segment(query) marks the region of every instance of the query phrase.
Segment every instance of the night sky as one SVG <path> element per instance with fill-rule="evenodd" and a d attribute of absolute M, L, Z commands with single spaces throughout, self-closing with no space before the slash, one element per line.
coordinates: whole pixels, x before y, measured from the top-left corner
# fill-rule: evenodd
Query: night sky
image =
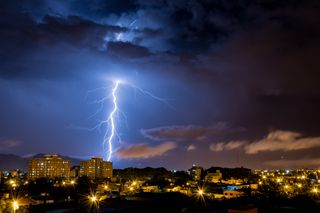
<path fill-rule="evenodd" d="M 11 0 L 0 2 L 0 153 L 11 153 L 23 156 L 29 156 L 40 153 L 55 153 L 80 158 L 88 158 L 92 156 L 107 156 L 102 147 L 106 126 L 94 129 L 96 125 L 108 116 L 113 107 L 110 93 L 116 79 L 120 79 L 121 83 L 117 92 L 118 105 L 121 110 L 117 115 L 117 129 L 121 142 L 115 140 L 112 160 L 117 168 L 129 167 L 161 166 L 171 169 L 186 169 L 193 165 L 260 168 L 279 168 L 320 167 L 320 1 L 316 0 L 104 0 Z M 148 92 L 159 98 L 154 100 Z M 99 102 L 103 97 L 108 98 L 103 102 Z M 148 91 L 143 93 L 138 88 Z"/>

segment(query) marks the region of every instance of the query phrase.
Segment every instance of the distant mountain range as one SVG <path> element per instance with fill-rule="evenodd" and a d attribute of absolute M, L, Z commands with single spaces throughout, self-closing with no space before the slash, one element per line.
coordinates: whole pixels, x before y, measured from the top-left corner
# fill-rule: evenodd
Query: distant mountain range
<path fill-rule="evenodd" d="M 23 171 L 27 171 L 28 163 L 28 162 L 30 159 L 43 156 L 43 154 L 37 154 L 33 156 L 29 157 L 22 157 L 17 155 L 11 154 L 0 154 L 0 171 L 8 170 L 19 169 Z M 71 166 L 75 165 L 79 165 L 81 160 L 79 159 L 74 158 L 66 156 L 61 156 L 63 159 L 70 160 L 71 164 Z"/>

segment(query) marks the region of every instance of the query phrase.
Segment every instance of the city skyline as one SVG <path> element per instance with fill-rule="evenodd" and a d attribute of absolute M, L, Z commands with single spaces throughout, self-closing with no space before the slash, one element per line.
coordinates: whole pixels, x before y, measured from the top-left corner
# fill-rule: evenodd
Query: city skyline
<path fill-rule="evenodd" d="M 116 82 L 120 82 L 116 92 L 119 111 L 115 117 L 116 133 L 113 143 L 113 168 L 138 167 L 164 167 L 170 169 L 188 169 L 194 164 L 207 168 L 211 166 L 259 168 L 320 168 L 320 134 L 319 127 L 320 87 L 318 81 L 320 64 L 316 57 L 320 55 L 319 1 L 280 1 L 270 0 L 240 1 L 196 0 L 184 1 L 98 0 L 90 2 L 84 1 L 32 1 L 20 1 L 1 2 L 2 14 L 0 21 L 0 101 L 0 154 L 15 154 L 21 156 L 29 156 L 41 153 L 56 153 L 66 156 L 83 159 L 101 155 L 106 161 L 109 155 L 103 147 L 107 126 L 103 125 L 99 129 L 99 123 L 106 120 L 115 107 L 111 94 Z"/>

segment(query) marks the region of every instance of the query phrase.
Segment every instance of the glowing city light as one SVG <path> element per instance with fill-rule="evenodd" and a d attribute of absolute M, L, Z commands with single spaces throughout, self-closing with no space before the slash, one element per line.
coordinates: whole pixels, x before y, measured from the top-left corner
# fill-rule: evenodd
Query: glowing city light
<path fill-rule="evenodd" d="M 97 197 L 96 196 L 93 196 L 89 197 L 89 198 L 91 202 L 96 202 L 97 201 Z"/>
<path fill-rule="evenodd" d="M 13 210 L 15 211 L 19 209 L 19 203 L 17 201 L 13 201 L 12 206 Z"/>
<path fill-rule="evenodd" d="M 202 191 L 204 190 L 200 189 L 198 191 L 198 195 L 202 196 L 204 192 Z"/>
<path fill-rule="evenodd" d="M 198 190 L 197 190 L 195 195 L 196 195 L 197 200 L 200 201 L 205 204 L 205 190 L 202 188 L 198 188 Z"/>

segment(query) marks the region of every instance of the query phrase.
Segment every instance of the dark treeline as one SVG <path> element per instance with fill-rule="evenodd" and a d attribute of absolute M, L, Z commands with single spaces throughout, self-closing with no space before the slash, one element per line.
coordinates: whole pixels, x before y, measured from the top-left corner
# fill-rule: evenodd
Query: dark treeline
<path fill-rule="evenodd" d="M 113 171 L 114 176 L 117 177 L 126 179 L 145 178 L 152 178 L 156 176 L 160 175 L 163 177 L 172 177 L 180 174 L 187 174 L 187 172 L 181 171 L 177 171 L 173 172 L 166 169 L 162 167 L 158 168 L 144 167 L 146 168 L 138 168 L 128 167 L 130 168 L 120 169 L 114 169 Z M 217 171 L 218 169 L 222 173 L 223 179 L 228 179 L 232 178 L 239 179 L 244 179 L 249 177 L 252 176 L 252 170 L 247 168 L 242 167 L 236 168 L 211 167 L 201 172 L 204 176 L 208 173 L 213 173 Z"/>

